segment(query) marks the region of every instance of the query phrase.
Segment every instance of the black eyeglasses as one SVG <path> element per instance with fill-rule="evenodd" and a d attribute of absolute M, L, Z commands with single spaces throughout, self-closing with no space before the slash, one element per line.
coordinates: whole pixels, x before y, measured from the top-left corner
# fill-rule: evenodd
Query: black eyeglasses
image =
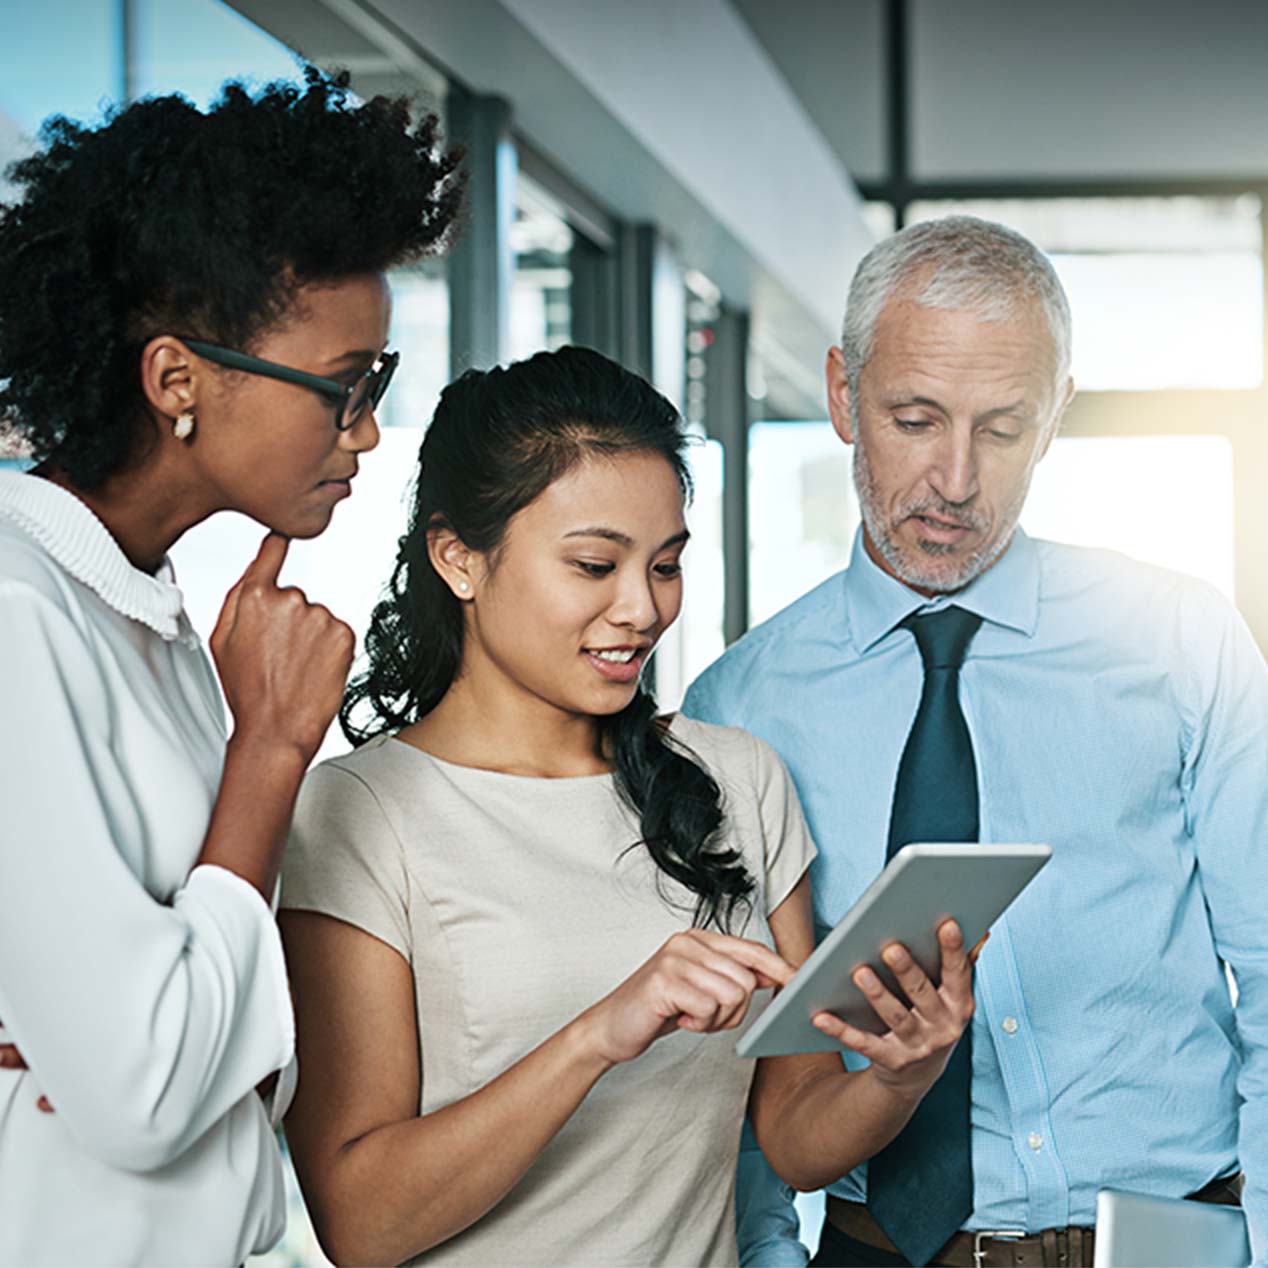
<path fill-rule="evenodd" d="M 385 353 L 350 386 L 343 382 L 319 376 L 287 366 L 191 338 L 181 339 L 198 356 L 224 367 L 303 386 L 325 397 L 336 409 L 335 427 L 338 431 L 347 431 L 354 427 L 368 408 L 376 408 L 386 392 L 400 360 L 400 352 Z"/>

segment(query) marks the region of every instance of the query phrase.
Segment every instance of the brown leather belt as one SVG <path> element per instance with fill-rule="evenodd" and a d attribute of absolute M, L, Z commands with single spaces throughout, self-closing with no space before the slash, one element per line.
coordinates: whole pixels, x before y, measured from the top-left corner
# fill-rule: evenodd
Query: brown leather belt
<path fill-rule="evenodd" d="M 932 1264 L 954 1268 L 1093 1268 L 1094 1230 L 1088 1227 L 1072 1226 L 1026 1233 L 1022 1230 L 987 1230 L 956 1233 L 933 1258 Z M 902 1254 L 872 1217 L 864 1204 L 845 1200 L 828 1194 L 825 1217 L 841 1233 L 872 1248 L 895 1254 Z M 1229 1205 L 1239 1205 L 1242 1177 L 1238 1175 L 1216 1179 L 1189 1197 L 1193 1200 Z"/>

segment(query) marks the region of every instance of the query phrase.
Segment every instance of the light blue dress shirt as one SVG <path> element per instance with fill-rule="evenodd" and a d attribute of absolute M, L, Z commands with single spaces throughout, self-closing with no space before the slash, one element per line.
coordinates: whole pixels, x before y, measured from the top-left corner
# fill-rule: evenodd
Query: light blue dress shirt
<path fill-rule="evenodd" d="M 683 708 L 692 717 L 744 727 L 773 745 L 790 769 L 820 852 L 811 870 L 818 935 L 835 924 L 882 869 L 895 773 L 920 696 L 923 670 L 913 636 L 896 625 L 910 613 L 955 603 L 984 617 L 960 674 L 960 697 L 977 757 L 982 840 L 1050 843 L 1053 860 L 996 924 L 977 968 L 972 1083 L 973 1230 L 1093 1225 L 1097 1189 L 1107 1186 L 1181 1197 L 1242 1166 L 1256 1262 L 1268 1255 L 1268 680 L 1262 657 L 1234 608 L 1207 584 L 1109 553 L 1030 539 L 1019 531 L 1001 559 L 962 591 L 930 602 L 877 568 L 857 537 L 849 566 L 741 640 L 693 684 Z M 790 1238 L 787 1191 L 751 1153 L 741 1160 L 739 1201 L 742 1262 L 775 1265 L 805 1262 Z M 839 1197 L 865 1199 L 865 1166 L 831 1188 Z M 1223 965 L 1232 967 L 1240 996 L 1234 1010 Z"/>

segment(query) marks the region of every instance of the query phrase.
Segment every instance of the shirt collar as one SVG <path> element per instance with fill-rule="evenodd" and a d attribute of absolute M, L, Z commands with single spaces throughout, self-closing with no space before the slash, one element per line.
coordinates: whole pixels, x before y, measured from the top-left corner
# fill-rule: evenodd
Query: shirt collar
<path fill-rule="evenodd" d="M 1011 628 L 1029 637 L 1034 634 L 1038 615 L 1039 581 L 1039 557 L 1033 541 L 1018 527 L 1010 544 L 1001 557 L 962 590 L 928 600 L 881 569 L 866 551 L 861 526 L 855 537 L 850 563 L 846 573 L 846 613 L 852 640 L 860 653 L 866 652 L 912 613 L 923 610 L 933 611 L 954 604 L 980 615 L 985 621 Z"/>
<path fill-rule="evenodd" d="M 153 576 L 134 567 L 99 518 L 76 496 L 48 480 L 11 471 L 0 471 L 0 520 L 7 520 L 36 540 L 67 573 L 96 593 L 105 603 L 125 617 L 143 623 L 168 641 L 182 636 L 180 619 L 184 604 L 168 558 Z"/>

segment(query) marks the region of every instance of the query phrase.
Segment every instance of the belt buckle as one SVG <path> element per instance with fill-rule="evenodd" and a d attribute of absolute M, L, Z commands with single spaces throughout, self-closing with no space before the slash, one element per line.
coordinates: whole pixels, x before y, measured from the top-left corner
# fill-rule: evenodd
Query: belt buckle
<path fill-rule="evenodd" d="M 1016 1241 L 1024 1238 L 1028 1235 L 1024 1230 L 1008 1229 L 987 1229 L 973 1232 L 973 1249 L 972 1253 L 975 1268 L 983 1268 L 986 1252 L 981 1243 L 987 1239 L 1011 1240 Z"/>

